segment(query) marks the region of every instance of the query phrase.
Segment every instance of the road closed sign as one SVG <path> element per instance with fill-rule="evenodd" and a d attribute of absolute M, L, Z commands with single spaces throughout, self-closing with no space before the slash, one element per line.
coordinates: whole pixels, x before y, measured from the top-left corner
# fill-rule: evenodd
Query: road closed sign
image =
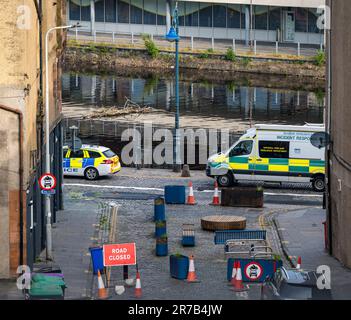
<path fill-rule="evenodd" d="M 127 243 L 125 244 L 109 244 L 103 246 L 103 258 L 105 267 L 117 266 L 128 265 L 136 265 L 136 248 L 135 243 Z"/>

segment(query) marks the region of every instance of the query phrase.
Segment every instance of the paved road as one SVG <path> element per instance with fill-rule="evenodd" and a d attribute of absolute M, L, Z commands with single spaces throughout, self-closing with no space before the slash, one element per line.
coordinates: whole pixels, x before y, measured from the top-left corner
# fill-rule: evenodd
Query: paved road
<path fill-rule="evenodd" d="M 168 170 L 158 170 L 124 168 L 119 174 L 92 182 L 87 181 L 81 178 L 65 178 L 65 193 L 68 197 L 73 194 L 79 199 L 88 199 L 98 201 L 113 201 L 119 205 L 116 238 L 118 242 L 136 242 L 137 246 L 139 266 L 141 273 L 144 299 L 209 299 L 214 300 L 229 299 L 260 299 L 260 285 L 253 285 L 245 293 L 237 294 L 232 291 L 226 281 L 226 261 L 224 257 L 223 246 L 214 246 L 213 233 L 201 230 L 200 218 L 207 215 L 218 214 L 238 215 L 247 217 L 247 228 L 255 229 L 260 227 L 260 217 L 285 210 L 294 210 L 305 207 L 307 201 L 321 196 L 310 191 L 308 186 L 301 186 L 296 190 L 287 187 L 283 190 L 267 189 L 266 197 L 268 201 L 263 209 L 215 207 L 209 205 L 212 199 L 213 180 L 205 176 L 204 172 L 193 172 L 193 178 L 181 178 L 176 174 Z M 152 220 L 153 216 L 153 201 L 156 196 L 163 195 L 163 189 L 166 184 L 187 185 L 189 180 L 193 181 L 197 206 L 183 206 L 167 205 L 167 226 L 169 253 L 181 253 L 187 255 L 195 254 L 196 273 L 202 282 L 194 284 L 189 284 L 171 278 L 169 274 L 169 257 L 155 257 L 154 224 Z M 195 223 L 196 238 L 197 246 L 193 248 L 183 248 L 180 243 L 182 223 Z M 113 284 L 121 284 L 123 271 L 119 268 L 115 268 L 112 274 Z M 275 251 L 281 254 L 279 239 L 272 233 L 268 238 Z M 113 295 L 113 299 L 133 299 L 133 288 L 126 291 L 122 296 Z M 269 203 L 274 197 L 278 197 L 279 203 Z M 130 268 L 130 275 L 135 277 L 135 268 Z M 285 204 L 288 198 L 294 204 Z M 285 203 L 283 209 L 281 203 Z"/>

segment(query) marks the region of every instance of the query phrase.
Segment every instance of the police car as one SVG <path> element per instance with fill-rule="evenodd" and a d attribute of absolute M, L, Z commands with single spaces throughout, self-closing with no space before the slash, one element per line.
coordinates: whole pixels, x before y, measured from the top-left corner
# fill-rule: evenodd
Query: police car
<path fill-rule="evenodd" d="M 65 146 L 63 149 L 63 173 L 67 176 L 83 176 L 89 180 L 96 180 L 100 176 L 117 173 L 121 170 L 121 165 L 118 156 L 113 151 L 106 147 L 89 145 L 83 145 L 78 151 L 74 151 Z"/>

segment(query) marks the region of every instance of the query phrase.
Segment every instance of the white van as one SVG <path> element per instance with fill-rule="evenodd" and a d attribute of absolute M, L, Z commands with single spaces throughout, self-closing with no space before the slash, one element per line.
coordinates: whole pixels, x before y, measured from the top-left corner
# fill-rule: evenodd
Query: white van
<path fill-rule="evenodd" d="M 321 192 L 325 190 L 325 147 L 321 148 L 314 147 L 311 143 L 310 138 L 314 133 L 326 131 L 324 125 L 314 124 L 307 124 L 303 126 L 273 125 L 257 125 L 250 129 L 225 153 L 219 153 L 209 157 L 206 171 L 208 176 L 217 178 L 218 184 L 223 187 L 228 187 L 238 180 L 262 181 L 271 182 L 295 182 L 299 183 L 312 182 L 314 190 Z"/>

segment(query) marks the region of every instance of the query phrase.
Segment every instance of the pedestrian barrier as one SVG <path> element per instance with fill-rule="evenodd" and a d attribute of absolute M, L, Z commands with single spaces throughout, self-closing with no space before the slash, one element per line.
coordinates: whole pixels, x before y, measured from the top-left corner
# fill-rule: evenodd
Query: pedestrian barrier
<path fill-rule="evenodd" d="M 214 243 L 217 245 L 224 244 L 229 240 L 266 240 L 266 230 L 226 230 L 224 231 L 217 231 L 215 232 Z"/>
<path fill-rule="evenodd" d="M 283 262 L 278 259 L 245 259 L 229 258 L 227 261 L 227 282 L 232 281 L 233 270 L 233 266 L 235 262 L 239 262 L 241 266 L 240 270 L 242 277 L 243 282 L 260 283 L 264 282 L 267 277 L 273 277 L 276 271 L 283 266 Z"/>
<path fill-rule="evenodd" d="M 93 274 L 97 276 L 99 269 L 101 273 L 104 273 L 103 256 L 103 247 L 90 247 L 89 249 L 92 261 L 93 270 Z"/>

